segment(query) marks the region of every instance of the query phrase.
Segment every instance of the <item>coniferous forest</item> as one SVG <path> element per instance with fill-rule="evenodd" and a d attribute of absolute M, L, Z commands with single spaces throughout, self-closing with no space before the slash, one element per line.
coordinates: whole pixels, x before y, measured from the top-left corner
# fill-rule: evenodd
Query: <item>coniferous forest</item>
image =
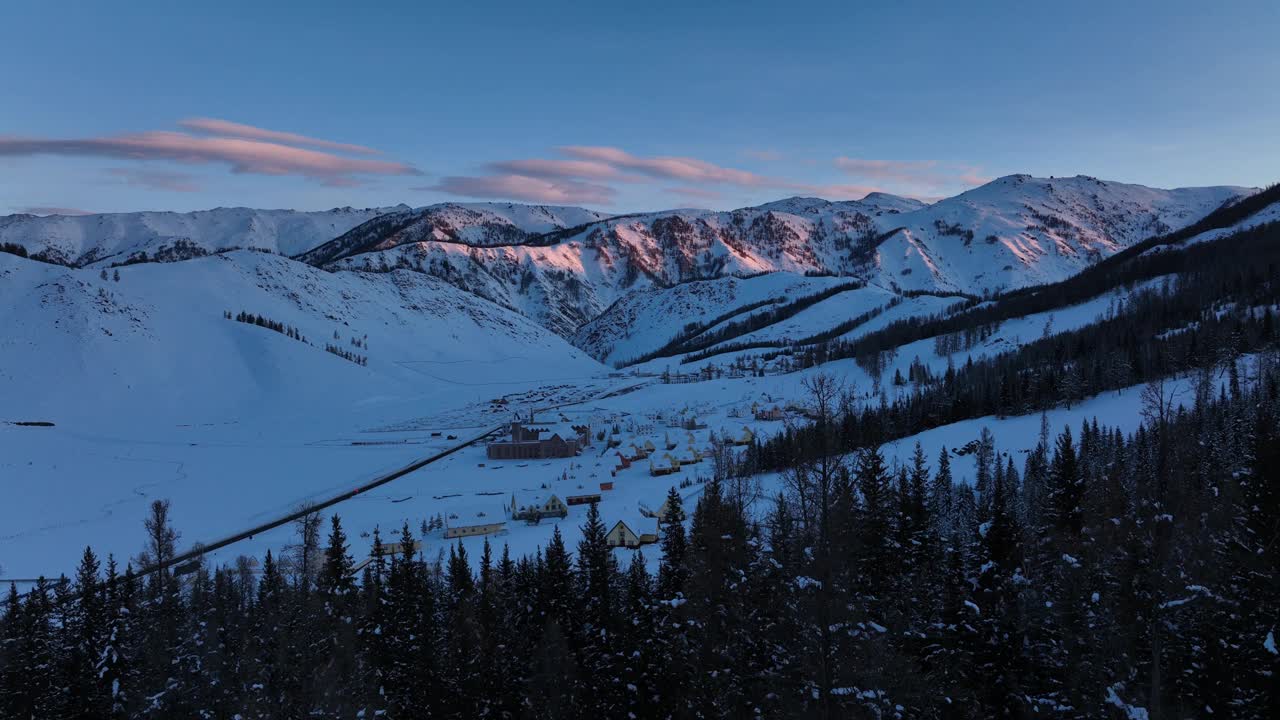
<path fill-rule="evenodd" d="M 1144 426 L 1127 436 L 1094 420 L 1079 427 L 1045 428 L 1034 451 L 1014 458 L 986 431 L 973 448 L 890 468 L 876 447 L 841 452 L 836 423 L 819 418 L 814 434 L 829 452 L 802 452 L 784 473 L 784 491 L 757 514 L 751 482 L 716 474 L 685 522 L 666 522 L 657 573 L 648 572 L 641 550 L 620 564 L 592 505 L 580 547 L 566 548 L 559 535 L 531 558 L 488 546 L 476 563 L 458 546 L 438 560 L 407 552 L 379 556 L 358 574 L 339 517 L 306 519 L 290 557 L 264 557 L 258 574 L 246 564 L 136 577 L 131 568 L 87 550 L 76 577 L 45 582 L 24 597 L 11 588 L 0 625 L 0 712 L 11 718 L 591 717 L 684 718 L 797 717 L 1128 717 L 1139 706 L 1155 717 L 1275 718 L 1280 712 L 1275 623 L 1280 604 L 1276 542 L 1280 512 L 1280 359 L 1264 353 L 1247 373 L 1233 363 L 1224 382 L 1206 370 L 1185 409 L 1173 410 L 1158 382 L 1143 393 Z M 178 535 L 161 500 L 145 522 L 144 564 L 172 557 Z M 974 486 L 952 483 L 951 466 L 974 463 Z M 412 549 L 413 532 L 405 526 L 384 540 Z"/>

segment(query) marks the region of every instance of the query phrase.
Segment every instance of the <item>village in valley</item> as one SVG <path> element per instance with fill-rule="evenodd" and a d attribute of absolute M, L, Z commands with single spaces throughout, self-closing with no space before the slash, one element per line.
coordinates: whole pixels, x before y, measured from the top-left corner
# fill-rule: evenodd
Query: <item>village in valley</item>
<path fill-rule="evenodd" d="M 545 542 L 548 531 L 537 526 L 559 523 L 566 526 L 579 524 L 587 506 L 596 504 L 606 528 L 608 545 L 624 552 L 659 542 L 663 525 L 676 513 L 689 513 L 704 485 L 716 472 L 716 457 L 738 452 L 789 419 L 807 415 L 801 404 L 770 402 L 771 396 L 764 392 L 759 399 L 731 403 L 728 408 L 708 403 L 691 403 L 676 410 L 631 412 L 595 406 L 521 412 L 449 464 L 448 476 L 464 472 L 470 479 L 467 491 L 438 493 L 413 499 L 416 506 L 427 505 L 427 520 L 421 523 L 417 549 L 431 556 L 453 542 L 518 543 L 525 550 L 531 550 L 524 538 L 536 533 L 535 545 Z M 674 489 L 681 498 L 680 507 L 673 508 L 667 494 Z M 404 551 L 400 544 L 383 544 L 384 554 Z M 507 405 L 500 398 L 492 406 Z"/>

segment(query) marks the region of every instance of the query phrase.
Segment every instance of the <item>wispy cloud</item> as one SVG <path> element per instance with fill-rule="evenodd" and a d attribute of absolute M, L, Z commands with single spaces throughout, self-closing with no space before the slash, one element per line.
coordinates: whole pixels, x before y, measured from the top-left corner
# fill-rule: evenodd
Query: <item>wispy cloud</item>
<path fill-rule="evenodd" d="M 818 196 L 833 199 L 860 199 L 873 192 L 896 192 L 917 197 L 936 196 L 946 190 L 961 189 L 986 181 L 977 175 L 978 169 L 965 166 L 946 166 L 933 161 L 895 161 L 836 158 L 835 167 L 856 181 L 848 183 L 811 183 L 724 166 L 698 158 L 683 156 L 641 156 L 613 146 L 567 145 L 555 149 L 562 157 L 505 160 L 484 165 L 482 176 L 449 176 L 436 184 L 421 189 L 469 197 L 514 199 L 539 202 L 611 204 L 618 193 L 617 184 L 624 183 L 675 184 L 660 191 L 696 203 L 722 201 L 724 187 Z M 753 151 L 757 158 L 781 158 L 771 151 Z"/>
<path fill-rule="evenodd" d="M 190 118 L 179 121 L 178 126 L 194 132 L 209 135 L 228 137 L 235 137 L 307 147 L 319 148 L 352 154 L 371 155 L 381 155 L 380 151 L 360 145 L 343 143 L 320 139 L 290 132 L 276 131 L 215 118 Z"/>
<path fill-rule="evenodd" d="M 616 167 L 607 163 L 589 160 L 537 159 L 523 159 L 490 163 L 487 167 L 496 173 L 545 178 L 574 179 L 587 179 L 591 180 L 633 182 L 644 179 L 628 174 Z"/>
<path fill-rule="evenodd" d="M 422 175 L 419 170 L 405 163 L 367 158 L 354 158 L 267 140 L 241 137 L 207 136 L 169 131 L 150 131 L 115 136 L 65 139 L 0 136 L 0 156 L 53 155 L 114 158 L 135 161 L 169 161 L 187 164 L 225 164 L 233 173 L 304 177 L 331 186 L 344 187 L 359 183 L 359 175 Z"/>
<path fill-rule="evenodd" d="M 451 176 L 422 189 L 469 197 L 518 199 L 527 201 L 608 205 L 612 203 L 619 191 L 610 183 L 653 183 L 676 181 L 686 184 L 663 191 L 687 198 L 716 201 L 722 197 L 719 192 L 703 186 L 728 185 L 744 187 L 786 187 L 788 182 L 690 157 L 657 156 L 653 157 L 638 156 L 616 147 L 602 146 L 565 146 L 557 149 L 563 158 L 516 159 L 489 163 L 483 168 L 490 174 L 478 176 Z"/>
<path fill-rule="evenodd" d="M 774 183 L 769 178 L 746 171 L 721 166 L 695 158 L 662 156 L 644 157 L 634 155 L 619 148 L 603 146 L 565 146 L 558 149 L 563 153 L 572 157 L 604 164 L 661 179 L 716 184 L 728 184 L 751 187 L 769 186 Z"/>
<path fill-rule="evenodd" d="M 703 188 L 683 186 L 665 188 L 663 192 L 669 194 L 713 200 L 719 199 L 723 197 L 722 193 L 718 191 Z"/>
<path fill-rule="evenodd" d="M 835 159 L 834 164 L 836 168 L 859 180 L 872 180 L 882 183 L 893 183 L 908 190 L 911 194 L 930 193 L 964 189 L 989 182 L 990 178 L 980 175 L 980 168 L 971 166 L 944 164 L 932 160 L 920 161 L 899 161 L 866 159 L 841 156 Z"/>
<path fill-rule="evenodd" d="M 184 173 L 155 170 L 113 167 L 106 170 L 107 174 L 119 179 L 123 183 L 152 189 L 176 192 L 198 192 L 201 188 L 194 176 Z"/>
<path fill-rule="evenodd" d="M 678 203 L 683 207 L 706 207 L 712 204 L 718 204 L 725 198 L 721 192 L 704 188 L 689 186 L 678 186 L 674 187 L 663 188 L 662 192 L 675 198 L 674 202 Z"/>
<path fill-rule="evenodd" d="M 606 205 L 611 204 L 616 193 L 610 186 L 570 179 L 555 179 L 514 174 L 502 174 L 481 177 L 449 176 L 442 178 L 438 184 L 414 189 L 427 190 L 468 197 L 519 200 L 529 202 L 553 204 L 583 204 Z"/>
<path fill-rule="evenodd" d="M 49 215 L 59 215 L 78 216 L 95 214 L 91 211 L 75 208 L 51 206 L 27 206 L 17 208 L 18 212 L 27 214 L 48 216 Z"/>

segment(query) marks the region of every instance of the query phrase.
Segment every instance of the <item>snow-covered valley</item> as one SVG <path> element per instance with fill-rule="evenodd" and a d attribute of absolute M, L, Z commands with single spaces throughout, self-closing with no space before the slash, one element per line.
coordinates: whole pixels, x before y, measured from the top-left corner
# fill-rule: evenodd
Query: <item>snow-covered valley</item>
<path fill-rule="evenodd" d="M 184 548 L 210 541 L 336 494 L 510 420 L 515 413 L 564 405 L 542 417 L 584 423 L 626 448 L 649 441 L 707 454 L 714 438 L 770 437 L 787 423 L 754 418 L 752 407 L 804 405 L 806 377 L 832 375 L 862 403 L 909 396 L 915 383 L 890 384 L 921 366 L 934 375 L 1114 316 L 1134 294 L 1164 285 L 1164 278 L 1110 290 L 1086 301 L 1008 320 L 968 349 L 943 351 L 933 336 L 898 347 L 876 375 L 848 358 L 797 371 L 773 359 L 816 336 L 850 342 L 913 318 L 945 317 L 989 290 L 977 276 L 1018 244 L 973 242 L 930 231 L 934 217 L 985 231 L 1024 221 L 992 218 L 993 193 L 1063 195 L 1097 181 L 1029 181 L 1018 176 L 931 207 L 881 197 L 867 207 L 790 199 L 751 211 L 771 228 L 805 228 L 778 252 L 722 243 L 723 234 L 694 253 L 680 240 L 641 249 L 657 219 L 600 219 L 563 209 L 452 209 L 448 212 L 393 211 L 398 234 L 386 242 L 346 247 L 316 267 L 301 260 L 325 246 L 324 233 L 267 244 L 231 232 L 208 245 L 209 253 L 173 262 L 85 263 L 77 269 L 0 253 L 0 463 L 7 499 L 0 513 L 3 577 L 28 578 L 68 571 L 86 544 L 125 559 L 137 551 L 141 518 L 152 499 L 170 498 Z M 456 525 L 502 517 L 513 495 L 598 493 L 600 482 L 615 482 L 600 502 L 605 520 L 640 525 L 668 487 L 687 481 L 692 493 L 711 472 L 709 463 L 685 464 L 675 477 L 651 477 L 644 461 L 618 472 L 618 451 L 606 439 L 569 460 L 487 463 L 482 442 L 338 507 L 363 554 L 374 526 L 394 530 L 439 516 Z M 1059 279 L 1152 233 L 1192 224 L 1240 189 L 1163 192 L 1120 186 L 1106 213 L 1073 215 L 1070 243 L 1052 222 L 1039 237 L 1057 249 L 1025 257 L 1006 283 L 1015 286 Z M 1002 427 L 1002 449 L 1019 453 L 1039 426 L 1039 416 L 971 419 L 894 442 L 885 452 L 899 462 L 918 438 L 929 455 L 970 442 L 982 426 Z M 834 267 L 850 271 L 833 247 L 810 234 L 861 214 L 870 233 L 903 227 L 880 241 L 860 274 L 825 274 Z M 1127 429 L 1139 423 L 1135 387 L 1049 413 L 1055 428 L 1101 415 Z M 60 247 L 64 257 L 107 258 L 129 244 L 130 232 L 89 246 L 17 235 L 33 252 Z M 290 544 L 292 529 L 283 527 L 210 555 L 218 563 Z M 498 541 L 523 554 L 546 543 L 553 524 L 509 523 Z M 898 241 L 932 263 L 929 283 L 904 286 L 894 258 Z M 530 236 L 579 224 L 552 244 L 501 243 L 494 222 Z M 715 214 L 685 217 L 691 228 L 729 227 L 744 220 Z M 568 541 L 576 538 L 580 508 L 559 523 Z M 698 264 L 717 255 L 726 261 L 702 280 Z M 430 553 L 447 545 L 437 528 L 424 540 Z M 454 272 L 414 259 L 452 257 Z M 417 239 L 418 222 L 435 227 L 433 239 Z M 618 372 L 613 366 L 658 352 L 657 356 Z M 579 278 L 576 302 L 557 295 Z M 693 415 L 706 427 L 687 432 L 679 426 Z M 690 347 L 712 351 L 706 359 L 687 361 Z M 1185 243 L 1211 242 L 1224 232 L 1215 230 Z M 562 338 L 569 316 L 585 320 Z M 451 237 L 440 237 L 442 217 L 450 219 Z M 671 373 L 697 381 L 665 384 Z M 766 491 L 776 492 L 778 477 L 766 476 Z M 805 421 L 791 409 L 788 423 Z"/>

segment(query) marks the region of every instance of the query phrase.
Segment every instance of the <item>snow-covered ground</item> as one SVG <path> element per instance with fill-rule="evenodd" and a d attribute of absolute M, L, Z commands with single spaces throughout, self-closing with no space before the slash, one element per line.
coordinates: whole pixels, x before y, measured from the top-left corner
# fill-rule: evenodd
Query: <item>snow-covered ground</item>
<path fill-rule="evenodd" d="M 513 313 L 418 273 L 328 273 L 273 255 L 243 251 L 175 264 L 121 267 L 119 282 L 90 269 L 75 270 L 0 254 L 0 422 L 53 422 L 54 428 L 0 424 L 0 565 L 8 576 L 61 571 L 73 557 L 72 549 L 89 544 L 123 556 L 136 549 L 136 527 L 151 498 L 171 498 L 188 542 L 208 539 L 248 525 L 251 520 L 358 483 L 449 444 L 446 437 L 505 420 L 513 408 L 583 398 L 621 381 L 602 381 L 606 369 L 546 330 Z M 252 312 L 297 329 L 306 340 L 226 318 L 224 312 Z M 327 343 L 368 358 L 364 366 L 325 351 Z M 369 432 L 406 421 L 415 429 L 408 432 Z M 512 395 L 507 407 L 487 402 Z"/>

